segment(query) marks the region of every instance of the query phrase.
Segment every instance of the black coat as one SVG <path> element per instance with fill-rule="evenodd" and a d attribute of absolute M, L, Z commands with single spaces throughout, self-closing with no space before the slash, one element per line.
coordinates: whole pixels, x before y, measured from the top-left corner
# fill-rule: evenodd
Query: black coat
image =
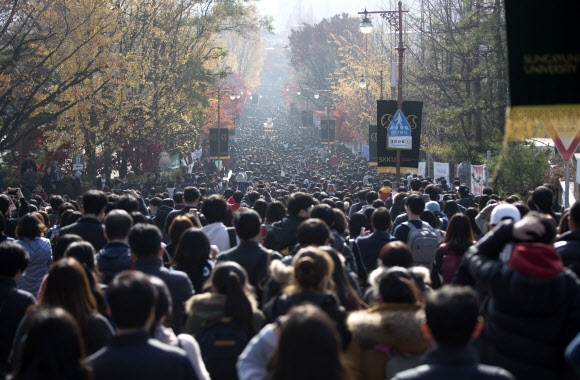
<path fill-rule="evenodd" d="M 184 351 L 178 348 L 164 344 L 149 337 L 148 333 L 144 330 L 137 332 L 114 337 L 110 344 L 87 359 L 94 372 L 94 380 L 138 379 L 149 380 L 163 379 L 182 380 L 198 379 L 191 364 Z"/>
<path fill-rule="evenodd" d="M 365 267 L 369 273 L 378 267 L 378 263 L 377 262 L 381 248 L 388 243 L 396 239 L 387 232 L 377 231 L 365 237 L 359 237 L 356 241 L 363 262 Z"/>
<path fill-rule="evenodd" d="M 264 247 L 283 253 L 286 249 L 290 251 L 297 241 L 296 234 L 298 225 L 306 219 L 301 217 L 288 215 L 280 221 L 273 223 L 271 230 L 268 233 L 264 242 Z"/>
<path fill-rule="evenodd" d="M 547 260 L 538 270 L 548 267 L 561 267 L 562 269 L 543 279 L 534 278 L 516 269 L 514 252 L 508 265 L 499 259 L 499 254 L 505 245 L 512 240 L 513 221 L 506 221 L 499 225 L 474 246 L 469 249 L 464 258 L 475 281 L 489 297 L 483 309 L 485 323 L 483 331 L 477 343 L 482 362 L 499 366 L 506 369 L 519 379 L 561 379 L 565 371 L 564 350 L 580 330 L 580 281 L 570 270 L 564 270 L 558 255 L 548 247 L 541 252 L 530 253 L 525 260 L 532 266 L 531 257 L 539 255 Z"/>
<path fill-rule="evenodd" d="M 96 252 L 102 249 L 107 242 L 104 233 L 104 229 L 102 223 L 95 218 L 83 216 L 77 222 L 60 229 L 59 236 L 63 236 L 66 234 L 74 234 L 78 235 L 86 241 L 92 244 Z"/>
<path fill-rule="evenodd" d="M 570 269 L 574 272 L 580 277 L 580 230 L 573 230 L 565 233 L 560 236 L 554 246 L 555 249 L 561 257 L 564 265 Z"/>

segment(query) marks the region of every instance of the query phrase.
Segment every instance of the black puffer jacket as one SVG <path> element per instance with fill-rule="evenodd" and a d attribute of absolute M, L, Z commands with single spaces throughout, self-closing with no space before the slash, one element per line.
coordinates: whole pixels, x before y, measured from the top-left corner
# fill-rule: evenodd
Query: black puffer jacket
<path fill-rule="evenodd" d="M 573 271 L 580 277 L 580 230 L 573 230 L 565 233 L 560 236 L 554 246 L 555 249 L 561 257 L 564 265 Z"/>
<path fill-rule="evenodd" d="M 580 330 L 580 284 L 576 276 L 564 267 L 558 255 L 551 246 L 539 243 L 520 243 L 515 246 L 510 260 L 507 264 L 498 259 L 499 252 L 512 240 L 513 222 L 507 221 L 501 224 L 477 244 L 469 249 L 465 257 L 470 271 L 477 284 L 488 294 L 489 298 L 484 308 L 485 326 L 478 345 L 482 362 L 502 367 L 509 371 L 519 379 L 561 379 L 565 371 L 564 349 Z"/>

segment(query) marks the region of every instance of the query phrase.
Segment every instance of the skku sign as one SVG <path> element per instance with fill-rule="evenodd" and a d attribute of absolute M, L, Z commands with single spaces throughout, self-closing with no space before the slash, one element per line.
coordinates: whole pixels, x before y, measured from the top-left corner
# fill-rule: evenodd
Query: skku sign
<path fill-rule="evenodd" d="M 387 129 L 387 149 L 394 150 L 408 150 L 412 149 L 412 142 L 411 127 L 401 110 L 397 110 L 392 120 Z"/>

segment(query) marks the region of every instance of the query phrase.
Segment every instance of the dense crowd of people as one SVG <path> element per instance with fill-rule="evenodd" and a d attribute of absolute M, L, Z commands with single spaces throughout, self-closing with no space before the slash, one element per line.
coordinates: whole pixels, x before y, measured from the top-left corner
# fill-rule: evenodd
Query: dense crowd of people
<path fill-rule="evenodd" d="M 265 90 L 260 104 L 246 110 L 230 147 L 229 167 L 220 169 L 207 156 L 195 161 L 188 173 L 168 179 L 154 172 L 142 183 L 131 184 L 127 177 L 110 180 L 104 173 L 78 198 L 61 185 L 62 173 L 54 167 L 47 172 L 51 196 L 26 188 L 8 189 L 0 199 L 0 376 L 14 379 L 275 379 L 573 379 L 580 375 L 580 201 L 563 211 L 548 184 L 530 190 L 529 200 L 514 195 L 504 199 L 487 186 L 482 196 L 473 196 L 465 184 L 407 174 L 402 179 L 379 173 L 361 156 L 344 144 L 322 145 L 316 128 L 301 128 L 298 117 L 281 108 L 278 96 Z M 23 185 L 37 168 L 28 156 L 22 166 Z M 265 119 L 272 118 L 272 129 L 264 130 Z"/>

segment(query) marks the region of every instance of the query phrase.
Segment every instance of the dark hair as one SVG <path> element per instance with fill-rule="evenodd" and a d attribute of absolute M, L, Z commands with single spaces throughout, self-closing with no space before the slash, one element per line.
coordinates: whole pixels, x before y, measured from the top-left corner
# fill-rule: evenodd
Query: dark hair
<path fill-rule="evenodd" d="M 149 202 L 149 203 L 151 206 L 160 207 L 163 205 L 163 200 L 161 198 L 157 197 L 153 197 Z"/>
<path fill-rule="evenodd" d="M 334 269 L 332 273 L 332 287 L 341 304 L 347 311 L 354 310 L 358 310 L 363 303 L 362 302 L 356 290 L 352 286 L 348 278 L 340 257 L 339 256 L 339 252 L 330 246 L 320 246 L 319 249 L 327 253 L 332 260 Z"/>
<path fill-rule="evenodd" d="M 193 227 L 195 227 L 193 223 L 189 217 L 185 215 L 177 215 L 173 220 L 169 228 L 168 234 L 173 244 L 177 244 L 184 231 Z"/>
<path fill-rule="evenodd" d="M 30 258 L 26 250 L 19 244 L 9 241 L 5 241 L 0 244 L 0 276 L 14 277 L 18 271 L 24 272 L 29 264 Z"/>
<path fill-rule="evenodd" d="M 410 183 L 410 187 L 412 191 L 419 191 L 421 187 L 421 180 L 417 178 L 413 178 Z"/>
<path fill-rule="evenodd" d="M 25 379 L 66 379 L 83 380 L 92 378 L 88 367 L 84 360 L 85 356 L 84 345 L 81 332 L 78 325 L 73 316 L 62 308 L 57 307 L 51 308 L 39 307 L 32 310 L 28 315 L 26 321 L 26 336 L 21 345 L 15 370 L 12 378 L 16 380 Z"/>
<path fill-rule="evenodd" d="M 75 242 L 80 242 L 85 241 L 79 235 L 73 234 L 68 234 L 62 235 L 57 235 L 56 243 L 53 248 L 52 251 L 53 263 L 63 258 L 66 250 L 68 246 Z"/>
<path fill-rule="evenodd" d="M 44 223 L 40 222 L 33 214 L 29 213 L 19 218 L 18 223 L 16 229 L 16 237 L 20 239 L 27 238 L 32 239 L 43 236 L 43 235 L 46 230 Z"/>
<path fill-rule="evenodd" d="M 386 207 L 379 207 L 372 212 L 371 218 L 371 222 L 375 230 L 381 231 L 385 231 L 389 229 L 392 223 L 391 215 L 389 211 Z"/>
<path fill-rule="evenodd" d="M 255 210 L 248 208 L 243 207 L 239 208 L 234 217 L 234 221 L 235 231 L 238 237 L 243 240 L 247 240 L 256 237 L 260 232 L 261 223 L 261 219 L 259 215 Z"/>
<path fill-rule="evenodd" d="M 157 226 L 148 224 L 135 224 L 132 228 L 129 234 L 129 244 L 132 252 L 137 258 L 154 256 L 158 255 L 161 245 L 161 241 L 162 237 L 159 229 Z"/>
<path fill-rule="evenodd" d="M 393 201 L 393 205 L 390 210 L 392 217 L 396 218 L 399 215 L 405 212 L 403 205 L 405 197 L 407 197 L 408 194 L 405 192 L 399 192 L 394 196 Z"/>
<path fill-rule="evenodd" d="M 244 268 L 232 261 L 219 262 L 215 267 L 209 280 L 218 293 L 226 295 L 225 312 L 225 316 L 230 317 L 235 321 L 250 335 L 254 335 L 252 324 L 253 308 L 245 289 L 249 288 L 247 274 Z"/>
<path fill-rule="evenodd" d="M 308 304 L 292 308 L 282 324 L 277 350 L 272 361 L 272 380 L 313 380 L 324 379 L 343 380 L 349 378 L 347 370 L 342 358 L 342 346 L 340 337 L 334 324 L 327 314 L 314 305 Z"/>
<path fill-rule="evenodd" d="M 378 290 L 383 302 L 388 303 L 416 303 L 419 299 L 419 291 L 413 275 L 410 271 L 402 267 L 391 267 L 380 273 L 377 279 Z"/>
<path fill-rule="evenodd" d="M 334 264 L 330 256 L 324 251 L 314 247 L 307 247 L 299 250 L 292 260 L 292 264 L 294 268 L 294 278 L 297 286 L 303 291 L 325 291 L 326 289 L 321 289 L 321 282 L 325 276 L 330 276 L 334 270 Z"/>
<path fill-rule="evenodd" d="M 287 206 L 288 214 L 292 216 L 298 216 L 301 210 L 306 210 L 314 204 L 314 200 L 311 195 L 301 192 L 297 192 L 289 195 Z"/>
<path fill-rule="evenodd" d="M 169 206 L 167 203 L 168 199 L 172 201 L 172 205 L 169 207 L 174 207 L 175 204 L 181 204 L 183 201 L 184 196 L 184 192 L 182 191 L 175 191 L 172 198 L 163 198 L 164 204 Z"/>
<path fill-rule="evenodd" d="M 414 259 L 414 255 L 410 247 L 406 243 L 399 241 L 391 241 L 382 247 L 379 253 L 379 259 L 385 267 L 400 267 L 409 268 L 413 266 Z"/>
<path fill-rule="evenodd" d="M 452 216 L 461 212 L 458 205 L 457 205 L 456 201 L 452 200 L 449 200 L 444 203 L 443 212 L 448 218 L 451 218 Z"/>
<path fill-rule="evenodd" d="M 200 194 L 199 190 L 195 187 L 191 186 L 187 186 L 189 187 L 185 187 L 183 193 L 182 197 L 186 204 L 187 203 L 193 203 L 199 199 L 200 198 Z M 182 198 L 181 200 L 180 198 L 178 202 L 176 199 L 176 203 L 181 203 Z"/>
<path fill-rule="evenodd" d="M 155 323 L 152 324 L 150 331 L 150 334 L 153 338 L 155 335 L 155 331 L 156 327 L 160 324 L 162 318 L 165 317 L 165 322 L 167 323 L 171 321 L 172 313 L 172 300 L 170 292 L 165 282 L 158 277 L 154 276 L 149 276 L 149 280 L 157 292 L 157 296 L 155 306 Z"/>
<path fill-rule="evenodd" d="M 425 187 L 424 192 L 426 194 L 428 194 L 431 201 L 438 201 L 439 193 L 440 195 L 440 190 L 437 186 L 433 184 L 430 184 Z"/>
<path fill-rule="evenodd" d="M 416 215 L 420 215 L 421 213 L 425 208 L 425 202 L 422 196 L 421 196 L 417 194 L 410 194 L 407 198 L 405 203 L 412 213 Z"/>
<path fill-rule="evenodd" d="M 84 241 L 79 242 L 74 242 L 68 246 L 64 253 L 64 257 L 72 257 L 76 259 L 84 266 L 88 268 L 89 270 L 94 271 L 96 270 L 95 261 L 95 250 L 91 243 Z"/>
<path fill-rule="evenodd" d="M 334 223 L 334 212 L 332 211 L 332 207 L 326 204 L 318 204 L 312 208 L 310 215 L 311 218 L 316 218 L 321 220 L 330 228 L 332 228 Z"/>
<path fill-rule="evenodd" d="M 125 211 L 130 214 L 134 212 L 139 211 L 139 202 L 133 195 L 129 194 L 124 194 L 120 196 L 119 197 L 116 202 L 116 209 L 124 210 Z"/>
<path fill-rule="evenodd" d="M 342 235 L 347 232 L 348 222 L 345 213 L 343 212 L 338 208 L 332 208 L 334 215 L 333 229 L 339 234 Z"/>
<path fill-rule="evenodd" d="M 264 218 L 265 220 L 267 210 L 268 208 L 268 204 L 265 200 L 260 198 L 256 200 L 253 204 L 252 209 L 256 211 L 259 215 L 263 222 Z"/>
<path fill-rule="evenodd" d="M 107 197 L 104 192 L 97 190 L 89 190 L 84 193 L 82 197 L 83 213 L 86 214 L 94 214 L 98 215 L 101 211 L 105 209 L 108 203 Z"/>
<path fill-rule="evenodd" d="M 569 210 L 570 214 L 569 219 L 575 224 L 575 228 L 578 229 L 580 228 L 580 201 L 575 201 L 571 206 Z"/>
<path fill-rule="evenodd" d="M 296 230 L 296 234 L 297 242 L 303 247 L 311 245 L 320 246 L 326 244 L 331 237 L 332 233 L 329 227 L 320 219 L 310 218 L 300 223 Z"/>
<path fill-rule="evenodd" d="M 200 228 L 191 227 L 184 231 L 177 242 L 173 257 L 173 263 L 177 269 L 187 273 L 193 285 L 196 294 L 202 293 L 204 280 L 209 276 L 208 260 L 210 255 L 210 242 L 206 234 Z"/>
<path fill-rule="evenodd" d="M 359 236 L 360 236 L 360 232 L 363 226 L 366 230 L 370 230 L 371 226 L 369 221 L 365 214 L 355 213 L 349 218 L 349 228 L 350 238 L 354 239 Z"/>
<path fill-rule="evenodd" d="M 51 208 L 54 212 L 58 212 L 59 207 L 64 203 L 65 203 L 64 199 L 59 195 L 51 195 L 49 199 L 49 203 L 51 207 Z"/>
<path fill-rule="evenodd" d="M 151 312 L 155 308 L 157 296 L 157 291 L 146 274 L 138 271 L 123 271 L 115 276 L 107 288 L 107 299 L 111 313 L 112 319 L 119 328 L 142 328 L 144 327 Z"/>
<path fill-rule="evenodd" d="M 546 186 L 540 186 L 535 188 L 533 192 L 531 197 L 533 202 L 537 207 L 538 211 L 548 214 L 553 214 L 552 208 L 553 200 L 554 196 L 552 190 Z"/>
<path fill-rule="evenodd" d="M 266 213 L 265 223 L 270 224 L 283 219 L 286 214 L 286 209 L 283 203 L 279 201 L 272 201 L 268 206 Z"/>
<path fill-rule="evenodd" d="M 104 219 L 104 223 L 105 231 L 108 240 L 112 240 L 123 239 L 127 237 L 133 225 L 133 221 L 131 217 L 127 211 L 121 209 L 117 209 L 109 212 Z"/>
<path fill-rule="evenodd" d="M 479 316 L 479 310 L 478 297 L 476 293 L 472 288 L 466 286 L 462 287 L 449 285 L 427 294 L 425 309 L 427 323 L 434 339 L 440 347 L 449 348 L 458 348 L 465 347 L 470 341 Z"/>
<path fill-rule="evenodd" d="M 75 319 L 83 331 L 87 327 L 86 322 L 89 314 L 97 312 L 97 304 L 92 291 L 86 271 L 80 263 L 74 258 L 64 258 L 54 263 L 48 272 L 48 276 L 46 277 L 44 290 L 39 297 L 38 304 L 53 307 L 62 307 L 68 311 Z"/>
<path fill-rule="evenodd" d="M 437 229 L 439 229 L 439 223 L 438 219 L 435 215 L 431 210 L 425 209 L 419 215 L 421 220 L 429 224 L 432 228 Z"/>
<path fill-rule="evenodd" d="M 555 221 L 550 215 L 544 214 L 535 211 L 531 211 L 523 218 L 538 218 L 539 222 L 543 224 L 545 230 L 543 236 L 538 236 L 532 241 L 535 242 L 542 243 L 552 245 L 556 236 L 556 232 L 557 226 Z"/>
<path fill-rule="evenodd" d="M 227 204 L 226 200 L 220 195 L 214 194 L 207 198 L 203 203 L 201 211 L 206 218 L 208 224 L 219 222 L 223 222 L 227 215 L 228 210 L 229 206 Z"/>
<path fill-rule="evenodd" d="M 466 215 L 458 213 L 452 216 L 449 222 L 446 234 L 443 240 L 449 250 L 457 252 L 457 254 L 462 254 L 473 244 L 474 238 L 470 220 Z"/>
<path fill-rule="evenodd" d="M 241 202 L 244 196 L 244 193 L 241 191 L 239 190 L 237 190 L 232 194 L 234 202 L 239 203 Z"/>

